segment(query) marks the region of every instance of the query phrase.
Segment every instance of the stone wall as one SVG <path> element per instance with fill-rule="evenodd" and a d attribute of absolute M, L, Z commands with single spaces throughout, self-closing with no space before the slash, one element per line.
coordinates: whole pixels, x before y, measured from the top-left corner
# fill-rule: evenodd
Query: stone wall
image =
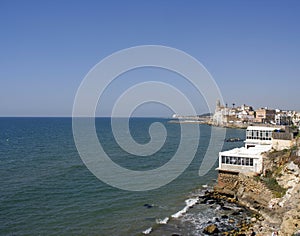
<path fill-rule="evenodd" d="M 218 183 L 215 187 L 215 190 L 223 194 L 228 194 L 233 196 L 235 195 L 235 191 L 236 185 L 238 182 L 238 173 L 235 172 L 223 171 L 220 170 L 218 176 Z"/>
<path fill-rule="evenodd" d="M 272 192 L 265 187 L 261 182 L 257 181 L 251 176 L 246 175 L 242 173 L 229 172 L 223 171 L 219 171 L 218 178 L 218 182 L 215 187 L 215 191 L 223 194 L 230 195 L 234 197 L 242 204 L 248 207 L 253 210 L 259 211 L 263 208 L 268 208 L 269 201 L 271 200 L 273 196 Z"/>

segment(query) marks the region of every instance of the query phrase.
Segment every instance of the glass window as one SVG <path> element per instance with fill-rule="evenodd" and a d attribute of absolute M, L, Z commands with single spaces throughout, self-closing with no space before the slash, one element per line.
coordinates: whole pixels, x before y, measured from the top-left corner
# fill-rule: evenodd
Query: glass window
<path fill-rule="evenodd" d="M 250 158 L 250 166 L 253 166 L 253 160 L 254 159 Z"/>

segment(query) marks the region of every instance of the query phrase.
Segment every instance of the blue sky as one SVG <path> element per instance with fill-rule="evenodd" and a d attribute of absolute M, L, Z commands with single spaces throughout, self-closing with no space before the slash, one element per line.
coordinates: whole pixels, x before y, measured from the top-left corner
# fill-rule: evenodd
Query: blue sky
<path fill-rule="evenodd" d="M 300 1 L 257 0 L 241 1 L 82 1 L 8 1 L 0 0 L 0 7 L 0 116 L 71 116 L 74 97 L 83 78 L 92 67 L 105 57 L 119 50 L 134 46 L 152 44 L 173 47 L 184 51 L 199 60 L 209 71 L 220 88 L 226 102 L 240 104 L 246 103 L 257 108 L 263 106 L 275 108 L 300 110 L 299 93 L 300 63 Z M 107 93 L 106 103 L 102 104 L 99 115 L 108 115 L 113 98 L 117 97 L 118 89 L 114 90 L 112 85 L 111 92 Z M 191 91 L 188 95 L 193 102 L 197 103 L 198 95 L 184 82 L 176 82 L 176 86 L 185 91 Z M 166 116 L 170 112 L 158 107 L 140 110 L 142 115 L 161 114 Z M 155 79 L 167 82 L 171 80 L 173 75 L 155 72 Z M 135 73 L 127 80 L 135 81 L 135 76 L 143 77 L 143 80 L 152 79 L 147 72 Z M 126 88 L 129 82 L 120 82 L 117 88 Z M 199 113 L 207 111 L 202 104 L 197 110 Z"/>

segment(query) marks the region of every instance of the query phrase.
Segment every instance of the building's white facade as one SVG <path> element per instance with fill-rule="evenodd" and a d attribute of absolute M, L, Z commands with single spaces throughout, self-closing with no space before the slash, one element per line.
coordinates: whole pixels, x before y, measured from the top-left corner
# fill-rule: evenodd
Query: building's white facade
<path fill-rule="evenodd" d="M 262 153 L 269 151 L 272 147 L 272 134 L 275 128 L 267 127 L 253 126 L 249 126 L 246 132 L 246 136 L 245 147 L 240 148 L 236 148 L 228 151 L 224 151 L 219 153 L 219 165 L 218 170 L 225 171 L 240 172 L 244 173 L 251 172 L 259 173 L 262 171 L 263 165 L 262 157 Z"/>
<path fill-rule="evenodd" d="M 246 133 L 246 137 L 245 146 L 247 148 L 254 147 L 258 145 L 270 145 L 271 148 L 272 142 L 272 133 L 274 132 L 275 128 L 270 127 L 256 126 L 249 126 L 247 129 Z"/>

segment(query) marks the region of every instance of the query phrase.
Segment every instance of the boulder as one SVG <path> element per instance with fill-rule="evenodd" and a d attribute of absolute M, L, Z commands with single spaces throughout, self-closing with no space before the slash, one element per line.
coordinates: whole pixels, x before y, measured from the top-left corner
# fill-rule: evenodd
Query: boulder
<path fill-rule="evenodd" d="M 203 233 L 210 235 L 212 235 L 218 233 L 219 231 L 216 225 L 214 224 L 210 224 L 212 225 L 208 225 L 205 229 L 204 227 Z"/>

